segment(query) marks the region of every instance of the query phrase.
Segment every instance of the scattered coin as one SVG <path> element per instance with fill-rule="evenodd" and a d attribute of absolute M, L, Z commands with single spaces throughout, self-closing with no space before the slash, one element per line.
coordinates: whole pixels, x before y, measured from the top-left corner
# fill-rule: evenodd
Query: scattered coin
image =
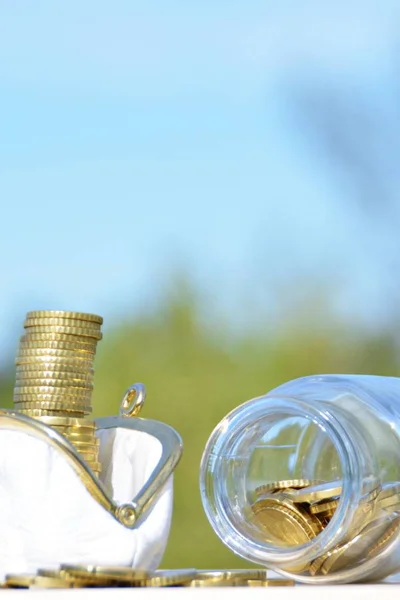
<path fill-rule="evenodd" d="M 140 581 L 137 587 L 176 587 L 189 586 L 197 572 L 195 569 L 177 569 L 173 570 L 163 570 L 155 571 L 148 579 Z"/>
<path fill-rule="evenodd" d="M 234 583 L 234 586 L 249 587 L 281 587 L 294 586 L 295 584 L 293 580 L 287 579 L 279 579 L 270 579 L 262 581 L 263 580 L 253 580 L 251 579 L 245 580 L 239 583 Z"/>
<path fill-rule="evenodd" d="M 61 565 L 61 570 L 71 576 L 84 580 L 84 581 L 94 583 L 104 581 L 117 583 L 120 582 L 138 583 L 150 579 L 152 575 L 152 571 L 138 570 L 127 567 L 115 567 L 93 566 L 85 566 L 64 564 L 66 565 Z"/>
<path fill-rule="evenodd" d="M 246 570 L 198 571 L 193 568 L 150 571 L 142 571 L 126 567 L 85 566 L 77 565 L 62 565 L 58 570 L 50 569 L 39 569 L 36 573 L 30 574 L 7 575 L 4 587 L 9 588 L 76 588 L 137 587 L 213 587 L 218 586 L 241 587 L 263 587 L 294 586 L 294 581 L 287 579 L 268 579 L 266 570 Z"/>

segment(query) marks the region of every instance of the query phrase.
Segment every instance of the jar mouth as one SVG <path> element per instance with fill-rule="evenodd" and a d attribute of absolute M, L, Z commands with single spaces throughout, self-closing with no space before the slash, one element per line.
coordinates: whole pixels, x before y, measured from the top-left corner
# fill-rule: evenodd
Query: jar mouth
<path fill-rule="evenodd" d="M 330 406 L 318 401 L 306 402 L 298 398 L 273 394 L 251 400 L 235 409 L 220 422 L 211 434 L 203 454 L 200 471 L 200 486 L 204 509 L 215 532 L 232 551 L 248 560 L 268 566 L 279 565 L 280 569 L 295 573 L 304 571 L 301 567 L 338 543 L 350 526 L 362 487 L 362 471 L 357 450 L 351 437 L 341 421 L 330 411 Z M 265 541 L 255 527 L 246 521 L 251 515 L 251 511 L 246 512 L 242 508 L 247 501 L 244 481 L 248 473 L 248 467 L 242 441 L 251 437 L 252 426 L 256 430 L 259 423 L 280 423 L 291 419 L 302 420 L 322 433 L 335 450 L 341 471 L 342 489 L 337 507 L 329 523 L 313 538 L 296 545 L 282 545 Z"/>

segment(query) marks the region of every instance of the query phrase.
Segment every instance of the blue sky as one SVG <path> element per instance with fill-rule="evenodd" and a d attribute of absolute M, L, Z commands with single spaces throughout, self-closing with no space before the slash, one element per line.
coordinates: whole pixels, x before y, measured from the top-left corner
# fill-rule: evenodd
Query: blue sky
<path fill-rule="evenodd" d="M 290 93 L 292 82 L 322 80 L 373 99 L 379 111 L 381 92 L 390 77 L 390 59 L 400 15 L 395 1 L 386 0 L 384 11 L 377 2 L 311 2 L 202 1 L 92 2 L 4 2 L 0 8 L 0 189 L 2 224 L 0 240 L 0 265 L 3 284 L 0 299 L 0 350 L 5 357 L 14 351 L 25 311 L 40 307 L 100 312 L 110 324 L 123 314 L 146 305 L 169 278 L 174 265 L 188 269 L 195 281 L 236 319 L 242 320 L 245 305 L 264 307 L 274 283 L 317 273 L 344 287 L 340 303 L 355 312 L 361 297 L 369 296 L 364 313 L 375 313 L 380 301 L 377 289 L 380 269 L 358 241 L 359 231 L 346 187 L 332 176 L 330 169 L 291 108 Z"/>

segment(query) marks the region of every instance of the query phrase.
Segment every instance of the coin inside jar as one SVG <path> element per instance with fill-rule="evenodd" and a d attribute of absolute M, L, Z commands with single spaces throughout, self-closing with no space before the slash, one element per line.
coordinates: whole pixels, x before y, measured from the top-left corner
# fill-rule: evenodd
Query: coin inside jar
<path fill-rule="evenodd" d="M 300 506 L 294 504 L 282 493 L 276 494 L 266 495 L 258 500 L 252 507 L 256 522 L 262 526 L 265 536 L 266 541 L 272 544 L 284 546 L 294 546 L 304 544 L 311 540 L 322 531 L 322 525 L 316 516 L 310 514 Z"/>

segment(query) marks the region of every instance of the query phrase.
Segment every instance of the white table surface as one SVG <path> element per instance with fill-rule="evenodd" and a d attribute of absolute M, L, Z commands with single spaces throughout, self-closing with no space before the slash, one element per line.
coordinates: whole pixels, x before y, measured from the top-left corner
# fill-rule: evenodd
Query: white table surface
<path fill-rule="evenodd" d="M 212 599 L 225 600 L 244 598 L 248 600 L 260 600 L 266 596 L 281 599 L 288 598 L 294 600 L 400 600 L 400 576 L 381 583 L 371 584 L 353 584 L 332 586 L 314 585 L 303 585 L 297 584 L 292 587 L 248 588 L 233 587 L 185 588 L 112 588 L 64 589 L 6 590 L 1 590 L 0 600 L 15 597 L 21 594 L 26 598 L 28 594 L 33 594 L 37 599 L 42 595 L 46 600 L 68 598 L 73 598 L 77 600 L 88 600 L 92 597 L 100 600 L 119 598 L 123 600 L 134 597 L 139 600 L 145 599 L 150 600 L 154 598 L 160 600 L 208 600 Z"/>

